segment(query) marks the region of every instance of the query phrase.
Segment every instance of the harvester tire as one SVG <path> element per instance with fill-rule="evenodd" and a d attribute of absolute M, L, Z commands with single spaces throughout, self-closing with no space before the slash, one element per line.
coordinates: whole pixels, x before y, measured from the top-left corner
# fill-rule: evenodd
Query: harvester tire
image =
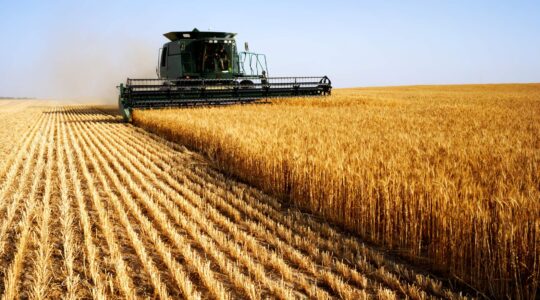
<path fill-rule="evenodd" d="M 253 81 L 249 80 L 242 80 L 240 83 L 240 88 L 242 89 L 246 89 L 253 88 L 254 86 L 254 85 Z"/>

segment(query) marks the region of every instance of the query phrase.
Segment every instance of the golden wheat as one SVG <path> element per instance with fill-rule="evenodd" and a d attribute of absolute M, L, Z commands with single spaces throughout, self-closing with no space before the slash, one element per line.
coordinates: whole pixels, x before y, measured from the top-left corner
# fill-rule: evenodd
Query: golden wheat
<path fill-rule="evenodd" d="M 53 171 L 54 161 L 56 157 L 56 146 L 53 142 L 57 136 L 50 136 L 48 143 L 49 143 L 46 156 L 47 157 L 45 175 L 45 182 L 44 193 L 41 205 L 41 214 L 38 215 L 38 222 L 37 234 L 39 237 L 34 239 L 34 244 L 37 244 L 37 249 L 35 252 L 35 265 L 32 288 L 30 296 L 31 299 L 43 299 L 47 297 L 50 289 L 51 265 L 51 257 L 53 250 L 51 243 L 49 223 L 51 215 L 51 210 L 50 203 L 53 196 Z M 54 118 L 54 129 L 52 134 L 56 134 L 57 130 L 57 118 L 53 110 Z"/>
<path fill-rule="evenodd" d="M 293 99 L 275 100 L 272 104 L 179 110 L 135 111 L 134 118 L 136 124 L 206 154 L 220 169 L 324 218 L 355 231 L 364 238 L 393 249 L 412 260 L 429 261 L 433 268 L 449 273 L 458 281 L 468 283 L 494 297 L 534 298 L 539 287 L 540 273 L 540 251 L 538 239 L 540 226 L 540 84 L 518 85 L 429 86 L 337 90 L 334 96 L 321 99 Z M 414 288 L 408 288 L 387 270 L 375 267 L 376 273 L 370 276 L 383 280 L 389 288 L 402 290 L 411 297 L 419 292 Z M 448 293 L 439 285 L 409 275 L 410 281 L 421 285 L 435 295 L 444 296 Z M 392 298 L 392 293 L 379 291 L 377 297 Z M 288 259 L 296 260 L 292 249 Z M 206 189 L 205 183 L 199 193 Z"/>
<path fill-rule="evenodd" d="M 68 165 L 70 172 L 70 180 L 74 187 L 75 196 L 77 203 L 78 213 L 84 237 L 83 238 L 86 249 L 85 254 L 85 261 L 88 265 L 88 270 L 93 284 L 91 290 L 92 297 L 99 299 L 106 299 L 105 293 L 106 291 L 106 284 L 104 279 L 104 275 L 100 271 L 99 263 L 97 258 L 98 254 L 97 248 L 93 241 L 91 225 L 90 221 L 84 202 L 84 193 L 82 190 L 81 183 L 79 179 L 79 175 L 75 166 L 73 151 L 71 145 L 68 144 L 68 138 L 65 123 L 67 121 L 63 113 L 61 117 L 63 121 L 60 125 L 62 132 L 64 150 L 66 148 Z"/>
<path fill-rule="evenodd" d="M 442 281 L 435 280 L 429 274 L 402 263 L 378 249 L 364 244 L 357 238 L 296 209 L 287 207 L 277 199 L 247 185 L 231 179 L 213 169 L 205 158 L 184 148 L 138 128 L 119 122 L 119 118 L 88 106 L 38 107 L 29 106 L 36 118 L 23 118 L 19 136 L 0 131 L 0 140 L 14 146 L 0 166 L 0 292 L 3 299 L 25 298 L 102 299 L 126 298 L 251 299 L 279 298 L 284 299 L 310 298 L 325 299 L 367 299 L 386 297 L 426 299 L 434 297 L 459 299 L 459 291 Z"/>
<path fill-rule="evenodd" d="M 36 199 L 40 185 L 40 180 L 42 175 L 45 171 L 45 151 L 47 147 L 53 147 L 52 142 L 52 136 L 54 129 L 52 125 L 52 118 L 49 118 L 45 131 L 42 135 L 38 137 L 36 143 L 39 143 L 39 152 L 36 157 L 37 160 L 31 182 L 28 186 L 23 186 L 22 181 L 18 186 L 24 190 L 20 193 L 16 193 L 14 203 L 19 202 L 21 196 L 23 196 L 25 191 L 28 191 L 27 197 L 31 200 L 24 204 L 24 211 L 17 226 L 20 233 L 19 237 L 18 245 L 12 262 L 8 269 L 4 279 L 4 283 L 5 291 L 1 299 L 14 299 L 19 297 L 20 290 L 18 282 L 24 267 L 28 245 L 31 241 L 31 235 L 33 230 L 32 223 L 36 208 L 39 204 L 37 203 Z M 30 175 L 29 173 L 31 163 L 25 165 L 25 175 Z"/>
<path fill-rule="evenodd" d="M 59 134 L 57 165 L 59 172 L 59 177 L 65 180 L 60 180 L 60 189 L 61 197 L 59 205 L 61 223 L 62 247 L 62 251 L 64 270 L 62 277 L 65 278 L 63 283 L 66 287 L 66 291 L 64 297 L 67 300 L 73 300 L 78 299 L 79 281 L 79 277 L 75 272 L 75 262 L 79 245 L 76 243 L 74 230 L 72 229 L 75 225 L 71 209 L 72 197 L 70 194 L 70 188 L 74 188 L 68 184 L 68 174 L 65 159 L 65 150 L 64 145 L 66 141 L 65 138 L 64 131 L 60 129 Z"/>

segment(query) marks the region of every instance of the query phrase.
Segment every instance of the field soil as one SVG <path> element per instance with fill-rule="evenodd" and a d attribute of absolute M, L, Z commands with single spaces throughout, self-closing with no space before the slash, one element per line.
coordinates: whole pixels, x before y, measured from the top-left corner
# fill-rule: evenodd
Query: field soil
<path fill-rule="evenodd" d="M 389 299 L 409 297 L 415 299 L 439 298 L 458 299 L 461 292 L 445 280 L 439 279 L 409 264 L 399 261 L 383 250 L 369 245 L 312 215 L 304 213 L 254 188 L 227 177 L 212 167 L 210 162 L 200 155 L 129 124 L 122 123 L 119 117 L 92 106 L 56 106 L 51 103 L 0 101 L 0 275 L 0 292 L 2 299 L 29 298 L 35 299 L 126 298 L 196 299 L 329 298 L 359 299 L 370 298 Z"/>

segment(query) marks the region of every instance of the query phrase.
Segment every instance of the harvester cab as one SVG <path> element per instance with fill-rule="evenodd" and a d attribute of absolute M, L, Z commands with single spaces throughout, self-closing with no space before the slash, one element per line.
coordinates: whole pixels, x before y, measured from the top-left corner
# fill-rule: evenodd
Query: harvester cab
<path fill-rule="evenodd" d="M 121 113 L 126 121 L 131 121 L 131 113 L 133 108 L 148 108 L 171 107 L 194 105 L 212 105 L 253 102 L 259 99 L 272 97 L 329 95 L 332 87 L 329 78 L 325 76 L 311 77 L 269 77 L 266 56 L 258 53 L 250 52 L 246 42 L 245 51 L 238 51 L 234 33 L 222 32 L 205 32 L 196 29 L 192 31 L 170 32 L 163 35 L 171 41 L 164 44 L 159 52 L 157 72 L 158 79 L 132 79 L 128 78 L 126 84 L 120 84 L 119 108 Z"/>
<path fill-rule="evenodd" d="M 201 32 L 195 29 L 191 32 L 171 32 L 164 34 L 170 41 L 163 46 L 160 50 L 159 61 L 159 73 L 158 75 L 160 79 L 190 79 L 201 78 L 210 79 L 233 78 L 240 74 L 238 57 L 234 37 L 235 33 L 217 32 Z"/>

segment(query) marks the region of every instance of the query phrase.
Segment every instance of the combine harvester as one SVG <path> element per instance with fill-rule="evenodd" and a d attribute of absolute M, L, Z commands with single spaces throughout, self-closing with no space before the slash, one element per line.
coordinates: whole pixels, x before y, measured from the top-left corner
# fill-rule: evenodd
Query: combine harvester
<path fill-rule="evenodd" d="M 152 108 L 175 107 L 197 105 L 216 105 L 236 103 L 245 103 L 272 97 L 329 95 L 332 89 L 330 80 L 327 76 L 315 77 L 268 77 L 267 63 L 265 54 L 250 53 L 246 42 L 244 51 L 238 52 L 234 33 L 220 32 L 203 32 L 195 29 L 190 32 L 170 32 L 163 35 L 170 40 L 160 50 L 157 69 L 158 79 L 132 79 L 128 78 L 126 84 L 119 84 L 119 109 L 125 121 L 130 122 L 133 108 Z"/>

